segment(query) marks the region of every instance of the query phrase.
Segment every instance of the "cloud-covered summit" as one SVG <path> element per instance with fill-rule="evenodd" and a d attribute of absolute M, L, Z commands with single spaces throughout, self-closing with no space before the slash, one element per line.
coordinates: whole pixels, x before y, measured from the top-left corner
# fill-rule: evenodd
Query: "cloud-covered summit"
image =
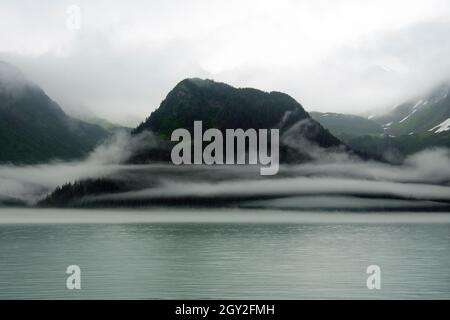
<path fill-rule="evenodd" d="M 120 2 L 79 0 L 76 4 L 81 8 L 81 29 L 72 31 L 66 27 L 68 18 L 67 7 L 74 4 L 70 1 L 45 1 L 35 2 L 19 0 L 0 4 L 0 58 L 18 66 L 35 82 L 64 106 L 84 106 L 100 116 L 116 122 L 134 125 L 158 106 L 165 94 L 179 81 L 187 77 L 211 78 L 240 87 L 256 87 L 268 91 L 274 90 L 286 92 L 302 103 L 307 110 L 357 113 L 400 103 L 415 95 L 420 95 L 445 79 L 450 78 L 450 2 L 443 0 L 422 0 L 372 1 L 349 0 L 293 1 L 289 0 L 227 1 L 146 1 Z"/>

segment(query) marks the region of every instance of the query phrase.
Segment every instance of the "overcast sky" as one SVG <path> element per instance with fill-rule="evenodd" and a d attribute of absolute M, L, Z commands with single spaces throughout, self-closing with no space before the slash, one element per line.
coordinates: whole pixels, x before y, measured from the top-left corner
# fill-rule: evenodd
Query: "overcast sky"
<path fill-rule="evenodd" d="M 86 112 L 90 110 L 97 115 L 118 123 L 135 125 L 154 110 L 172 87 L 181 80 L 188 77 L 210 78 L 240 87 L 254 87 L 269 91 L 274 90 L 286 92 L 298 100 L 308 110 L 360 113 L 371 109 L 388 107 L 426 91 L 450 77 L 450 1 L 446 0 L 296 0 L 292 1 L 238 0 L 153 0 L 148 1 L 66 0 L 14 1 L 0 0 L 0 59 L 16 65 L 32 80 L 39 84 L 50 96 L 71 112 Z M 81 10 L 81 29 L 69 29 L 71 15 L 66 11 L 69 5 L 78 5 Z"/>

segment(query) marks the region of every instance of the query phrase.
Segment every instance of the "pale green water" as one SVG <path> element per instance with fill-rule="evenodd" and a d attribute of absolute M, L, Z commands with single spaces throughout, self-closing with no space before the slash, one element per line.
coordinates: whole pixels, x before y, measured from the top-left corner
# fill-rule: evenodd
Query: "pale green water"
<path fill-rule="evenodd" d="M 130 211 L 22 210 L 0 209 L 0 298 L 244 298 L 248 299 L 359 298 L 450 298 L 450 214 L 417 213 L 413 214 L 313 213 L 285 213 L 276 211 L 218 210 L 213 211 Z M 382 290 L 367 290 L 366 285 L 366 267 L 372 264 L 380 265 L 382 273 Z M 80 265 L 82 274 L 80 291 L 66 290 L 66 267 L 73 264 Z"/>

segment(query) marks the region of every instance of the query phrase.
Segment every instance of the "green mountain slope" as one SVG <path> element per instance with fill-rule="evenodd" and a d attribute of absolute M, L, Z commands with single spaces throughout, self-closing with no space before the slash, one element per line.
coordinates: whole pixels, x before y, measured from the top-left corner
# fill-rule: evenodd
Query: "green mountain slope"
<path fill-rule="evenodd" d="M 132 128 L 116 124 L 109 121 L 103 118 L 95 116 L 82 116 L 76 118 L 82 121 L 87 123 L 96 125 L 110 132 L 123 131 L 131 132 Z"/>
<path fill-rule="evenodd" d="M 379 136 L 351 136 L 343 137 L 345 142 L 355 150 L 393 162 L 400 162 L 404 157 L 429 148 L 440 147 L 450 148 L 450 132 L 445 132 L 436 135 L 431 133 L 427 133 L 410 135 L 404 135 L 393 137 L 387 135 Z"/>
<path fill-rule="evenodd" d="M 424 97 L 403 103 L 380 114 L 371 116 L 367 119 L 351 115 L 344 115 L 329 113 L 310 113 L 315 119 L 353 149 L 377 158 L 393 161 L 400 161 L 406 156 L 428 148 L 439 147 L 445 147 L 450 148 L 450 86 L 445 84 L 440 86 Z"/>
<path fill-rule="evenodd" d="M 8 64 L 0 61 L 0 139 L 1 143 L 0 154 L 0 163 L 28 164 L 45 162 L 54 159 L 70 159 L 79 158 L 87 154 L 99 143 L 108 136 L 108 132 L 101 127 L 68 117 L 56 102 L 52 101 L 41 88 L 27 80 L 19 70 Z"/>
<path fill-rule="evenodd" d="M 287 132 L 291 134 L 298 134 L 298 138 L 305 139 L 322 148 L 334 148 L 341 147 L 342 143 L 327 130 L 314 120 L 310 116 L 297 101 L 288 95 L 280 92 L 266 92 L 251 88 L 236 88 L 226 84 L 213 81 L 196 78 L 192 79 L 186 79 L 177 84 L 157 109 L 141 124 L 132 133 L 137 134 L 147 130 L 152 131 L 164 140 L 169 140 L 172 132 L 178 128 L 184 128 L 193 132 L 193 122 L 200 119 L 203 123 L 203 129 L 216 128 L 220 130 L 241 128 L 245 130 L 250 128 L 261 129 L 279 128 L 281 137 Z M 281 157 L 301 160 L 309 158 L 306 154 L 308 150 L 295 150 L 291 150 L 285 145 L 281 145 Z M 144 153 L 137 157 L 142 160 L 155 155 L 155 152 Z M 168 151 L 161 156 L 167 160 Z M 295 124 L 298 128 L 291 130 Z M 298 125 L 302 120 L 304 125 Z"/>
<path fill-rule="evenodd" d="M 309 112 L 312 118 L 319 122 L 322 126 L 328 129 L 331 133 L 339 138 L 343 136 L 354 135 L 358 136 L 361 135 L 378 135 L 383 134 L 383 128 L 377 123 L 373 121 L 360 116 L 336 113 Z"/>
<path fill-rule="evenodd" d="M 431 132 L 435 133 L 437 130 L 431 130 L 449 119 L 450 119 L 450 86 L 445 84 L 440 86 L 427 95 L 418 99 L 406 102 L 381 115 L 375 116 L 370 120 L 372 120 L 383 126 L 385 133 L 392 136 L 396 136 L 414 134 L 421 134 Z"/>

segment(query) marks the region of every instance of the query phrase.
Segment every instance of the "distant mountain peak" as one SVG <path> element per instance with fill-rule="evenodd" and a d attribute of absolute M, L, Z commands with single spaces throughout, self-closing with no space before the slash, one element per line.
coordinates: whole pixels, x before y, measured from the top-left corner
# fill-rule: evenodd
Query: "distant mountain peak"
<path fill-rule="evenodd" d="M 193 132 L 194 121 L 202 121 L 204 129 L 215 128 L 223 132 L 227 129 L 280 129 L 281 137 L 285 133 L 297 133 L 296 138 L 310 141 L 312 145 L 324 148 L 330 148 L 342 146 L 341 142 L 310 117 L 301 104 L 287 94 L 275 91 L 268 92 L 252 88 L 237 88 L 227 84 L 207 79 L 189 78 L 181 81 L 171 90 L 156 110 L 152 112 L 150 116 L 134 130 L 132 134 L 137 134 L 147 130 L 152 132 L 164 140 L 169 141 L 173 131 L 179 128 L 184 128 Z M 285 159 L 289 158 L 294 161 L 307 154 L 309 150 L 301 150 L 291 156 L 291 151 L 285 147 Z M 146 154 L 141 159 L 145 161 Z M 303 124 L 295 128 L 298 123 Z"/>
<path fill-rule="evenodd" d="M 0 60 L 0 94 L 19 94 L 25 90 L 30 88 L 35 89 L 39 87 L 26 78 L 26 77 L 22 71 L 16 67 L 10 64 Z"/>
<path fill-rule="evenodd" d="M 5 62 L 0 62 L 0 138 L 2 145 L 0 156 L 0 163 L 34 163 L 43 162 L 53 159 L 70 159 L 82 157 L 92 150 L 100 141 L 107 137 L 108 133 L 98 126 L 90 124 L 68 117 L 58 104 L 49 97 L 39 86 L 28 80 L 19 69 Z"/>
<path fill-rule="evenodd" d="M 385 133 L 397 136 L 408 134 L 412 132 L 417 133 L 425 133 L 431 131 L 430 129 L 441 123 L 450 117 L 450 85 L 447 81 L 435 87 L 428 94 L 407 101 L 394 107 L 383 114 L 375 116 L 371 119 L 383 126 Z"/>
<path fill-rule="evenodd" d="M 226 83 L 218 81 L 211 79 L 204 79 L 196 77 L 191 78 L 187 78 L 181 81 L 175 86 L 171 92 L 176 92 L 180 90 L 187 89 L 187 90 L 195 88 L 202 89 L 206 89 L 227 90 L 232 91 L 237 90 L 251 92 L 256 93 L 254 94 L 270 95 L 273 97 L 282 97 L 286 99 L 291 99 L 291 102 L 295 103 L 302 107 L 296 100 L 289 95 L 285 93 L 278 91 L 273 91 L 267 92 L 259 89 L 248 87 L 235 87 Z"/>
<path fill-rule="evenodd" d="M 202 87 L 207 87 L 216 84 L 216 81 L 215 81 L 211 79 L 204 79 L 196 77 L 192 78 L 187 78 L 181 81 L 180 83 L 187 82 L 194 84 L 197 86 Z"/>
<path fill-rule="evenodd" d="M 0 81 L 13 81 L 15 80 L 26 81 L 26 80 L 25 76 L 21 70 L 14 66 L 6 62 L 0 60 Z"/>
<path fill-rule="evenodd" d="M 267 92 L 252 88 L 237 88 L 227 84 L 208 79 L 188 78 L 179 82 L 168 94 L 157 109 L 134 131 L 138 132 L 148 129 L 166 136 L 178 127 L 190 128 L 195 120 L 202 120 L 207 127 L 214 127 L 219 129 L 232 128 L 273 128 L 280 122 L 288 111 L 298 120 L 310 117 L 299 103 L 289 95 L 279 92 Z"/>

